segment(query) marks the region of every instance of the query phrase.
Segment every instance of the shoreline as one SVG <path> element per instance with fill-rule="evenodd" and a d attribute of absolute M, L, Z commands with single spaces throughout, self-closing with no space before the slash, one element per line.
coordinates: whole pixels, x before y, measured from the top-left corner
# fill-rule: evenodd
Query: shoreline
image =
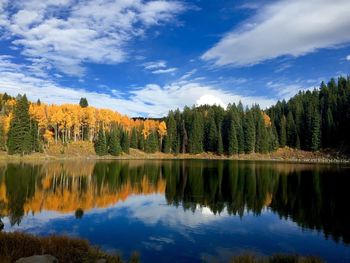
<path fill-rule="evenodd" d="M 280 149 L 274 152 L 265 154 L 256 153 L 246 154 L 239 154 L 231 156 L 223 155 L 218 155 L 211 153 L 189 154 L 167 154 L 159 152 L 155 153 L 147 153 L 139 151 L 140 150 L 131 149 L 129 154 L 123 154 L 119 156 L 115 156 L 109 155 L 101 156 L 90 154 L 58 154 L 36 153 L 29 155 L 19 156 L 21 155 L 9 155 L 5 152 L 0 152 L 0 161 L 55 161 L 78 160 L 102 161 L 123 160 L 221 160 L 244 161 L 258 161 L 275 162 L 298 163 L 332 164 L 350 164 L 350 158 L 343 156 L 335 155 L 334 153 L 320 152 L 308 152 L 287 148 L 289 149 Z"/>

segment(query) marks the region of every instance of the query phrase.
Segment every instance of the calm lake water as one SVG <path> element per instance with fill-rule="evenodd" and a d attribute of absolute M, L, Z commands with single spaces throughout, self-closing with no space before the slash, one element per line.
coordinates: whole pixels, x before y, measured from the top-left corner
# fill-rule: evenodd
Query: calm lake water
<path fill-rule="evenodd" d="M 125 259 L 134 251 L 138 251 L 142 262 L 194 262 L 213 261 L 226 262 L 234 255 L 249 251 L 264 255 L 276 253 L 297 253 L 303 255 L 317 255 L 330 262 L 350 262 L 350 170 L 348 166 L 295 164 L 262 162 L 210 161 L 118 161 L 108 162 L 78 161 L 50 162 L 39 164 L 0 164 L 0 216 L 5 224 L 5 231 L 22 231 L 39 235 L 62 234 L 84 238 L 108 251 L 119 251 Z"/>

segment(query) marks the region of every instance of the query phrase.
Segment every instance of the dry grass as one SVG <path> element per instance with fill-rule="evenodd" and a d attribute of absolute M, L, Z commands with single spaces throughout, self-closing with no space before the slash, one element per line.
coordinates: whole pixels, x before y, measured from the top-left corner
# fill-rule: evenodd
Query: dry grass
<path fill-rule="evenodd" d="M 326 262 L 316 257 L 307 256 L 307 257 L 295 255 L 287 255 L 279 254 L 273 255 L 269 257 L 263 257 L 255 256 L 257 255 L 251 253 L 247 253 L 242 255 L 236 256 L 232 258 L 231 263 L 324 263 Z"/>
<path fill-rule="evenodd" d="M 6 263 L 15 261 L 22 257 L 28 257 L 34 255 L 50 254 L 57 258 L 59 262 L 76 263 L 92 263 L 101 258 L 106 259 L 108 263 L 117 263 L 122 262 L 118 255 L 110 255 L 95 247 L 93 247 L 85 240 L 61 236 L 39 237 L 27 234 L 17 232 L 11 233 L 0 232 L 0 262 Z M 132 257 L 133 262 L 137 262 L 137 256 Z"/>

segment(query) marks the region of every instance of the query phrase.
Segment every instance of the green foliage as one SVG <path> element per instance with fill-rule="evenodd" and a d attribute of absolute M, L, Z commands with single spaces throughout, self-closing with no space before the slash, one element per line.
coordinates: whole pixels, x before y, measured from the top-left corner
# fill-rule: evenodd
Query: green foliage
<path fill-rule="evenodd" d="M 29 114 L 29 103 L 26 96 L 18 96 L 16 100 L 16 105 L 13 113 L 13 117 L 10 124 L 10 128 L 8 134 L 8 138 L 7 145 L 9 154 L 28 154 L 32 152 L 33 148 L 33 141 L 31 127 L 31 122 Z"/>
<path fill-rule="evenodd" d="M 218 135 L 217 142 L 218 140 L 217 152 L 220 156 L 221 155 L 224 153 L 223 145 L 222 134 L 220 127 L 218 130 Z"/>
<path fill-rule="evenodd" d="M 109 135 L 108 148 L 109 153 L 114 156 L 116 156 L 121 155 L 123 150 L 122 149 L 120 142 L 120 133 L 117 127 L 112 127 L 111 131 Z"/>
<path fill-rule="evenodd" d="M 166 121 L 167 129 L 167 134 L 164 139 L 164 146 L 163 151 L 166 153 L 173 153 L 178 152 L 178 147 L 177 128 L 177 124 L 175 120 L 174 114 L 171 110 Z"/>
<path fill-rule="evenodd" d="M 286 132 L 287 126 L 287 121 L 284 115 L 283 115 L 281 119 L 280 128 L 280 138 L 279 143 L 282 148 L 286 146 L 287 142 L 287 130 Z"/>
<path fill-rule="evenodd" d="M 238 142 L 237 137 L 236 126 L 233 120 L 232 120 L 230 124 L 229 136 L 228 143 L 229 143 L 228 152 L 229 155 L 237 154 L 238 152 Z"/>
<path fill-rule="evenodd" d="M 88 102 L 86 98 L 81 98 L 79 102 L 80 107 L 84 108 L 88 107 Z"/>
<path fill-rule="evenodd" d="M 97 155 L 104 156 L 102 155 L 107 155 L 108 151 L 106 139 L 106 136 L 103 128 L 101 124 L 98 133 L 97 138 L 94 144 L 95 151 Z"/>
<path fill-rule="evenodd" d="M 253 116 L 251 111 L 247 111 L 247 112 L 245 115 L 243 124 L 244 128 L 244 139 L 245 137 L 244 145 L 244 149 L 245 153 L 250 153 L 254 152 L 255 148 L 256 137 L 255 126 Z"/>
<path fill-rule="evenodd" d="M 130 143 L 130 147 L 136 149 L 138 148 L 138 144 L 137 131 L 135 127 L 132 130 L 131 134 Z"/>
<path fill-rule="evenodd" d="M 123 152 L 128 153 L 129 153 L 130 144 L 130 140 L 128 132 L 124 130 L 123 130 L 120 132 L 121 136 L 121 146 L 123 150 Z"/>
<path fill-rule="evenodd" d="M 154 153 L 158 151 L 159 149 L 158 141 L 158 137 L 156 133 L 157 132 L 151 132 L 149 136 L 147 137 L 145 145 L 145 152 L 152 153 Z"/>
<path fill-rule="evenodd" d="M 193 115 L 191 126 L 189 138 L 189 152 L 195 154 L 203 152 L 203 140 L 204 130 L 203 117 L 201 113 L 197 110 L 196 109 Z"/>

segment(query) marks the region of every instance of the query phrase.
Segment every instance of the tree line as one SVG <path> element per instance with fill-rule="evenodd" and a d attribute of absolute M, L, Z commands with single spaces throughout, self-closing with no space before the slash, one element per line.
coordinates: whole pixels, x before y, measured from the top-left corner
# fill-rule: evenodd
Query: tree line
<path fill-rule="evenodd" d="M 241 103 L 228 105 L 226 109 L 216 106 L 185 107 L 182 112 L 178 110 L 170 111 L 166 119 L 167 129 L 163 151 L 171 153 L 199 153 L 208 151 L 228 155 L 254 152 L 265 153 L 273 151 L 280 147 L 288 146 L 294 148 L 310 151 L 316 151 L 326 148 L 338 149 L 343 152 L 350 151 L 350 112 L 350 78 L 340 77 L 337 81 L 333 78 L 326 84 L 322 82 L 319 89 L 311 91 L 301 91 L 288 101 L 279 101 L 273 106 L 263 111 L 257 104 L 245 109 Z"/>
<path fill-rule="evenodd" d="M 89 141 L 94 143 L 96 153 L 99 155 L 128 153 L 130 148 L 152 153 L 159 151 L 175 154 L 184 153 L 196 154 L 204 152 L 212 152 L 220 155 L 225 154 L 229 155 L 247 153 L 268 153 L 285 146 L 310 151 L 316 151 L 326 148 L 338 149 L 343 152 L 350 152 L 350 140 L 347 134 L 350 130 L 350 78 L 340 77 L 337 81 L 332 79 L 326 84 L 322 82 L 319 89 L 311 91 L 301 91 L 289 100 L 278 101 L 274 106 L 264 110 L 257 104 L 245 108 L 241 102 L 237 104 L 229 104 L 226 109 L 216 105 L 212 106 L 206 105 L 172 111 L 163 119 L 153 119 L 131 118 L 109 110 L 90 107 L 85 97 L 81 99 L 79 105 L 68 104 L 60 105 L 47 105 L 40 102 L 30 103 L 25 95 L 19 95 L 15 98 L 5 94 L 0 97 L 0 148 L 11 154 L 28 154 L 34 152 L 42 151 L 51 144 L 61 143 L 65 144 L 75 141 Z"/>
<path fill-rule="evenodd" d="M 65 145 L 72 142 L 86 141 L 94 143 L 96 153 L 100 155 L 104 155 L 109 153 L 113 155 L 118 155 L 129 152 L 129 147 L 137 148 L 149 152 L 153 152 L 158 151 L 166 132 L 166 123 L 160 120 L 150 119 L 133 119 L 108 109 L 99 109 L 89 106 L 87 99 L 82 97 L 79 104 L 48 105 L 43 103 L 39 100 L 35 103 L 28 101 L 26 95 L 19 95 L 15 98 L 6 94 L 0 95 L 0 148 L 10 154 L 29 154 L 35 152 L 42 152 L 48 147 L 53 144 L 61 144 Z"/>

